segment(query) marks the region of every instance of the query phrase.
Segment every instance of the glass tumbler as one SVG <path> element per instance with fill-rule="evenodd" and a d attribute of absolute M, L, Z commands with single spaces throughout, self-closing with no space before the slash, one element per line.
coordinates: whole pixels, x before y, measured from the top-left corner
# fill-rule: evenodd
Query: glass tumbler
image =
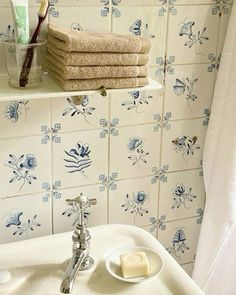
<path fill-rule="evenodd" d="M 47 52 L 47 40 L 39 40 L 38 43 L 26 44 L 21 44 L 17 43 L 13 40 L 5 40 L 4 43 L 4 50 L 7 69 L 9 76 L 9 85 L 12 87 L 25 89 L 28 88 L 35 88 L 41 83 L 44 70 L 45 57 Z"/>

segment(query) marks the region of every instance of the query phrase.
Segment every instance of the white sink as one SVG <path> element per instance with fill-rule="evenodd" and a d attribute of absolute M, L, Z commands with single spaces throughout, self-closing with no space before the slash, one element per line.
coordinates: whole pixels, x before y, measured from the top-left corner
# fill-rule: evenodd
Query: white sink
<path fill-rule="evenodd" d="M 153 236 L 141 229 L 133 226 L 123 225 L 105 225 L 96 227 L 90 229 L 91 237 L 91 255 L 95 260 L 95 264 L 93 268 L 87 271 L 78 273 L 73 289 L 72 295 L 118 294 L 131 295 L 172 295 L 205 295 L 193 281 Z M 0 295 L 57 295 L 61 294 L 59 290 L 66 268 L 66 261 L 72 256 L 72 232 L 60 234 L 9 244 L 0 245 L 0 265 L 1 269 L 8 269 L 12 274 L 11 280 L 7 283 L 0 286 Z M 165 263 L 161 273 L 150 279 L 137 284 L 131 284 L 114 279 L 106 270 L 105 265 L 106 258 L 111 250 L 125 246 L 144 246 L 156 250 L 160 255 Z"/>

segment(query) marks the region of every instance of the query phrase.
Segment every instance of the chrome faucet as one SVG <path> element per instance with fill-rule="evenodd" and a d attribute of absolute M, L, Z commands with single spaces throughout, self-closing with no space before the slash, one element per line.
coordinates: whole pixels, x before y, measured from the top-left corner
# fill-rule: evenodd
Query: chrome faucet
<path fill-rule="evenodd" d="M 74 199 L 70 199 L 66 200 L 67 204 L 71 205 L 75 208 L 76 212 L 76 216 L 74 224 L 75 229 L 72 238 L 73 243 L 73 247 L 72 251 L 73 253 L 72 257 L 69 261 L 65 275 L 63 280 L 61 284 L 60 291 L 65 294 L 71 294 L 73 286 L 78 271 L 88 270 L 93 266 L 94 262 L 93 258 L 89 256 L 89 246 L 91 238 L 90 234 L 86 226 L 84 214 L 87 207 L 91 205 L 95 205 L 98 201 L 95 199 L 89 199 L 82 194 L 80 196 Z"/>

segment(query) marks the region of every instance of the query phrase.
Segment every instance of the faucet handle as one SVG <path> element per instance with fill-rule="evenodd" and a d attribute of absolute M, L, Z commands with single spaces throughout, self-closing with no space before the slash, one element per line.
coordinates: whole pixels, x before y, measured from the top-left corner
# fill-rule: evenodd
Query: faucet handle
<path fill-rule="evenodd" d="M 79 196 L 73 199 L 67 199 L 66 201 L 68 205 L 76 206 L 79 209 L 84 209 L 87 207 L 85 206 L 92 205 L 96 205 L 97 203 L 97 199 L 93 198 L 94 199 L 89 199 L 84 195 L 81 193 Z"/>

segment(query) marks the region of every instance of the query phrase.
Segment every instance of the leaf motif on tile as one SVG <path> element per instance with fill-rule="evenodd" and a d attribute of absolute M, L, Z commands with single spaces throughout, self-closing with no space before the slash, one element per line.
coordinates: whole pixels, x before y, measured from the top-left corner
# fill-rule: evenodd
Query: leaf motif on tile
<path fill-rule="evenodd" d="M 191 187 L 187 188 L 188 187 L 185 187 L 183 183 L 179 183 L 181 184 L 177 184 L 172 193 L 174 204 L 172 205 L 172 209 L 177 209 L 183 206 L 187 209 L 189 209 L 188 205 L 195 199 L 197 198 L 197 195 L 194 193 L 193 192 Z"/>
<path fill-rule="evenodd" d="M 177 78 L 174 87 L 173 85 L 173 90 L 176 95 L 179 96 L 184 95 L 188 103 L 188 106 L 191 112 L 193 112 L 190 105 L 191 102 L 195 102 L 197 99 L 198 98 L 196 94 L 192 93 L 194 92 L 194 85 L 198 80 L 197 78 L 193 79 L 187 77 L 182 81 Z"/>
<path fill-rule="evenodd" d="M 212 9 L 212 14 L 219 14 L 219 16 L 220 18 L 222 14 L 228 14 L 230 11 L 230 5 L 232 4 L 232 0 L 212 0 L 214 1 L 214 5 Z"/>
<path fill-rule="evenodd" d="M 147 23 L 143 25 L 142 20 L 140 19 L 138 19 L 130 26 L 129 30 L 133 35 L 138 36 L 144 35 L 146 37 L 152 39 L 156 37 L 156 36 L 150 33 L 149 32 L 149 27 Z"/>
<path fill-rule="evenodd" d="M 83 31 L 83 30 L 80 24 L 78 23 L 72 23 L 71 26 L 72 29 L 79 31 Z"/>
<path fill-rule="evenodd" d="M 164 215 L 160 216 L 160 218 L 152 217 L 150 217 L 150 230 L 149 230 L 151 233 L 158 229 L 163 230 L 167 229 L 166 228 L 166 224 L 165 226 L 164 222 L 166 218 L 166 217 L 167 216 Z"/>
<path fill-rule="evenodd" d="M 8 104 L 5 108 L 4 114 L 5 114 L 6 119 L 11 121 L 12 123 L 16 123 L 19 119 L 20 116 L 24 114 L 24 120 L 26 117 L 27 112 L 29 109 L 28 105 L 27 107 L 28 101 L 29 100 L 21 100 L 19 101 L 13 101 Z"/>
<path fill-rule="evenodd" d="M 14 28 L 10 25 L 8 25 L 5 32 L 0 32 L 0 39 L 4 40 L 5 39 L 14 39 Z"/>
<path fill-rule="evenodd" d="M 172 140 L 173 148 L 177 153 L 182 153 L 184 161 L 187 163 L 186 156 L 189 156 L 194 155 L 194 151 L 200 149 L 200 146 L 196 143 L 197 141 L 197 136 L 190 137 L 188 136 L 183 136 L 180 138 L 176 138 Z"/>
<path fill-rule="evenodd" d="M 68 151 L 64 150 L 65 154 L 70 158 L 63 159 L 66 163 L 65 168 L 69 169 L 68 170 L 68 173 L 76 173 L 78 172 L 82 174 L 86 177 L 85 172 L 84 170 L 90 167 L 92 163 L 92 159 L 91 161 L 90 156 L 91 151 L 88 144 L 87 143 L 83 144 L 82 142 L 78 142 L 75 148 L 73 148 Z"/>
<path fill-rule="evenodd" d="M 8 228 L 12 228 L 13 226 L 14 230 L 13 234 L 14 236 L 18 235 L 21 236 L 22 234 L 26 234 L 26 237 L 29 231 L 33 231 L 35 228 L 36 227 L 40 227 L 41 225 L 37 220 L 37 214 L 35 214 L 33 218 L 28 220 L 24 222 L 21 220 L 23 215 L 23 213 L 22 211 L 18 211 L 16 212 L 11 212 L 11 213 L 7 215 L 7 218 L 5 226 Z"/>
<path fill-rule="evenodd" d="M 194 32 L 193 31 L 195 23 L 194 21 L 188 21 L 185 19 L 184 23 L 179 24 L 181 25 L 181 27 L 179 33 L 179 35 L 180 37 L 187 36 L 188 40 L 188 41 L 185 42 L 184 46 L 190 48 L 194 47 L 196 52 L 197 54 L 198 52 L 198 46 L 204 44 L 202 43 L 210 39 L 205 35 L 206 31 L 206 27 L 203 28 L 202 31 Z"/>
<path fill-rule="evenodd" d="M 9 167 L 12 171 L 13 175 L 9 182 L 12 183 L 16 181 L 20 182 L 21 184 L 19 191 L 21 191 L 21 190 L 25 184 L 32 184 L 33 180 L 37 179 L 38 178 L 30 173 L 37 167 L 37 161 L 36 157 L 32 154 L 28 154 L 24 155 L 23 153 L 20 157 L 18 157 L 12 154 L 9 154 L 9 160 L 5 166 Z"/>
<path fill-rule="evenodd" d="M 124 211 L 129 213 L 134 214 L 134 223 L 137 216 L 143 216 L 149 212 L 145 207 L 145 204 L 148 202 L 149 198 L 149 193 L 144 191 L 139 191 L 136 193 L 132 192 L 132 196 L 131 196 L 128 194 L 127 193 L 125 197 L 125 201 L 121 206 L 124 210 Z"/>
<path fill-rule="evenodd" d="M 133 167 L 134 166 L 137 164 L 141 169 L 140 163 L 148 164 L 147 163 L 146 157 L 149 155 L 149 152 L 145 152 L 143 148 L 144 144 L 144 140 L 139 137 L 133 137 L 129 139 L 128 144 L 128 150 L 130 154 L 130 156 L 128 156 L 128 158 L 132 163 Z"/>
<path fill-rule="evenodd" d="M 86 121 L 89 125 L 90 123 L 87 118 L 89 116 L 93 114 L 93 113 L 96 109 L 95 107 L 89 106 L 89 97 L 86 95 L 82 95 L 80 96 L 67 97 L 67 101 L 70 106 L 67 108 L 62 112 L 62 116 L 66 116 L 69 115 L 72 117 L 76 116 L 74 115 L 79 115 L 83 116 L 85 123 Z"/>
<path fill-rule="evenodd" d="M 135 110 L 136 113 L 142 113 L 145 111 L 139 111 L 139 110 L 142 106 L 146 104 L 147 105 L 149 104 L 150 98 L 151 100 L 153 96 L 145 94 L 144 92 L 138 91 L 131 91 L 133 92 L 129 92 L 130 98 L 129 100 L 123 102 L 122 105 L 123 107 L 124 105 L 127 109 L 128 110 Z"/>
<path fill-rule="evenodd" d="M 181 259 L 181 254 L 184 254 L 186 250 L 189 250 L 190 248 L 187 244 L 184 230 L 182 229 L 184 228 L 177 228 L 177 229 L 174 235 L 172 242 L 172 246 L 167 248 L 166 250 L 171 254 Z"/>

